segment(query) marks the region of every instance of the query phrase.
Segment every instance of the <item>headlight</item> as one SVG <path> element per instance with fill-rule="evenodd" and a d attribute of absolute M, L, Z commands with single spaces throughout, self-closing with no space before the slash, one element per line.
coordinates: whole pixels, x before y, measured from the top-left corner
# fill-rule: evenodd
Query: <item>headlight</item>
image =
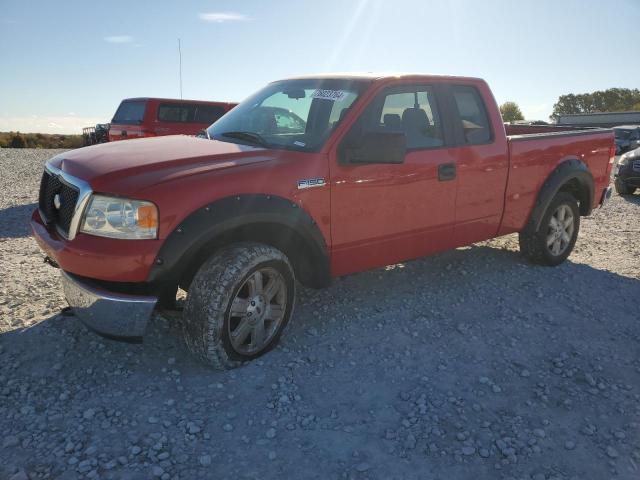
<path fill-rule="evenodd" d="M 150 202 L 98 195 L 93 195 L 89 201 L 84 214 L 80 231 L 92 235 L 123 239 L 153 239 L 157 238 L 158 220 L 158 211 L 156 206 Z"/>

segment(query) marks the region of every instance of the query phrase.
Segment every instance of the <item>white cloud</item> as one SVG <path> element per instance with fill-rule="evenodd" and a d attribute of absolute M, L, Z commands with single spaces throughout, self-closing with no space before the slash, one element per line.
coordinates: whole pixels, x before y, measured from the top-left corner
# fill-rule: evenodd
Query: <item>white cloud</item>
<path fill-rule="evenodd" d="M 199 13 L 198 16 L 201 20 L 208 22 L 220 23 L 234 21 L 245 21 L 250 19 L 246 15 L 238 13 L 232 12 L 210 12 L 206 13 Z"/>
<path fill-rule="evenodd" d="M 133 41 L 133 37 L 128 35 L 119 35 L 115 36 L 110 36 L 104 37 L 105 41 L 110 43 L 119 44 L 129 43 Z"/>

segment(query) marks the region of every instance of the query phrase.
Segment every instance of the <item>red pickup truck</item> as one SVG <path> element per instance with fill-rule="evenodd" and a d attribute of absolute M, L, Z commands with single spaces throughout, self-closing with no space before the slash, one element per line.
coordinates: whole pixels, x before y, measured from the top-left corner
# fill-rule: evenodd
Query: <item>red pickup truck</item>
<path fill-rule="evenodd" d="M 517 232 L 524 257 L 537 264 L 558 265 L 571 254 L 581 220 L 610 196 L 609 180 L 615 148 L 611 130 L 518 126 L 505 127 L 488 85 L 481 79 L 422 75 L 328 75 L 288 79 L 268 84 L 206 130 L 206 137 L 173 136 L 103 144 L 63 153 L 48 161 L 42 179 L 38 209 L 33 213 L 31 224 L 35 237 L 51 262 L 61 268 L 64 291 L 73 312 L 95 331 L 111 337 L 141 338 L 153 309 L 182 309 L 180 321 L 187 347 L 204 361 L 219 368 L 235 367 L 272 349 L 292 316 L 297 281 L 309 287 L 324 287 L 335 277 L 378 267 Z M 187 292 L 186 301 L 175 303 L 178 288 Z"/>
<path fill-rule="evenodd" d="M 134 139 L 144 137 L 163 136 L 180 134 L 195 135 L 208 127 L 236 105 L 235 103 L 201 101 L 197 100 L 167 99 L 163 98 L 130 98 L 122 101 L 109 125 L 108 140 L 112 141 Z"/>

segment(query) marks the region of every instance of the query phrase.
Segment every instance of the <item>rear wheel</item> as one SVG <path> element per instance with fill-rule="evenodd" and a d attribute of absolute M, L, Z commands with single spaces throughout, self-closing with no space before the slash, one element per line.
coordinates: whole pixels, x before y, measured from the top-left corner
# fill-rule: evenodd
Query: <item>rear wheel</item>
<path fill-rule="evenodd" d="M 559 264 L 566 260 L 572 251 L 576 242 L 579 229 L 580 217 L 578 204 L 574 196 L 565 192 L 559 192 L 551 202 L 546 211 L 538 229 L 534 231 L 532 222 L 524 231 L 519 234 L 519 241 L 522 254 L 531 262 L 543 265 L 554 266 Z"/>
<path fill-rule="evenodd" d="M 630 195 L 634 193 L 636 189 L 635 187 L 632 187 L 624 183 L 620 178 L 616 178 L 614 184 L 616 192 L 620 195 Z"/>
<path fill-rule="evenodd" d="M 234 368 L 267 352 L 275 346 L 289 321 L 294 307 L 295 283 L 293 270 L 286 256 L 275 248 L 263 244 L 247 243 L 222 250 L 205 262 L 195 276 L 189 290 L 183 315 L 183 336 L 189 350 L 211 366 L 222 369 Z"/>

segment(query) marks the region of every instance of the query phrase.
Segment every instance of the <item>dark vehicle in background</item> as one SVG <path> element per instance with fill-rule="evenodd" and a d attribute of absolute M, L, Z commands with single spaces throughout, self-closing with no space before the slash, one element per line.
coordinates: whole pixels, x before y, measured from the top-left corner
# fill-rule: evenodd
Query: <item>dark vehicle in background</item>
<path fill-rule="evenodd" d="M 180 134 L 195 135 L 212 124 L 236 105 L 235 103 L 155 98 L 130 98 L 122 101 L 111 122 L 109 132 L 109 141 L 123 140 L 136 138 L 160 136 Z"/>
<path fill-rule="evenodd" d="M 109 140 L 108 136 L 109 132 L 110 124 L 106 123 L 107 124 L 96 124 L 95 127 L 89 127 L 83 128 L 83 142 L 84 146 L 87 146 L 102 143 L 108 142 Z"/>
<path fill-rule="evenodd" d="M 614 171 L 614 183 L 617 193 L 621 195 L 632 195 L 640 186 L 640 148 L 636 148 L 636 149 L 626 152 L 619 158 Z"/>
<path fill-rule="evenodd" d="M 627 125 L 614 128 L 615 141 L 616 145 L 616 154 L 622 154 L 626 152 L 640 147 L 640 125 Z"/>

